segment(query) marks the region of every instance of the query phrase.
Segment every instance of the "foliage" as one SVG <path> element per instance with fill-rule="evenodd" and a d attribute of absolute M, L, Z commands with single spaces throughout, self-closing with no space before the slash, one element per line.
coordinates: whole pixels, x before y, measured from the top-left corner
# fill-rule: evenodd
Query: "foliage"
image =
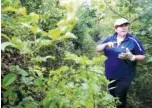
<path fill-rule="evenodd" d="M 81 54 L 84 54 L 88 56 L 88 57 L 92 57 L 95 56 L 95 49 L 96 43 L 94 42 L 98 41 L 101 34 L 102 29 L 100 25 L 97 22 L 96 14 L 96 10 L 92 8 L 88 8 L 90 7 L 87 5 L 82 5 L 79 9 L 77 13 L 78 13 L 78 18 L 79 20 L 75 27 L 74 26 L 73 32 L 76 36 L 77 34 L 78 39 L 73 41 L 75 49 L 78 52 L 75 52 L 79 54 L 79 49 L 81 52 Z"/>
<path fill-rule="evenodd" d="M 51 108 L 78 108 L 76 107 L 85 108 L 91 108 L 95 107 L 106 108 L 114 108 L 114 98 L 108 94 L 107 89 L 108 81 L 105 79 L 104 74 L 103 62 L 106 58 L 100 54 L 95 53 L 95 49 L 96 41 L 114 32 L 113 27 L 113 23 L 116 18 L 123 17 L 129 19 L 132 23 L 130 26 L 130 32 L 134 35 L 136 35 L 143 44 L 146 51 L 146 59 L 144 62 L 138 63 L 137 70 L 137 74 L 132 84 L 128 97 L 128 108 L 151 108 L 152 99 L 150 95 L 152 87 L 151 85 L 152 69 L 152 52 L 151 50 L 152 46 L 151 41 L 152 35 L 152 13 L 151 8 L 152 4 L 151 0 L 96 0 L 92 0 L 90 5 L 84 4 L 80 6 L 81 1 L 69 0 L 37 0 L 39 1 L 31 0 L 6 0 L 2 2 L 2 12 L 1 16 L 2 30 L 2 42 L 1 46 L 2 54 L 1 58 L 2 62 L 2 107 L 27 108 L 40 108 L 38 107 Z"/>
<path fill-rule="evenodd" d="M 31 2 L 28 2 L 21 0 L 21 4 L 18 0 L 16 4 L 12 5 L 6 3 L 10 1 L 3 1 L 2 18 L 2 42 L 1 46 L 2 54 L 2 107 L 27 108 L 37 108 L 41 107 L 48 108 L 63 108 L 67 107 L 72 108 L 83 107 L 90 108 L 99 106 L 110 108 L 114 108 L 114 98 L 107 93 L 107 87 L 108 81 L 105 79 L 103 71 L 103 62 L 106 58 L 103 56 L 89 58 L 85 55 L 78 56 L 75 54 L 70 53 L 69 49 L 73 46 L 67 46 L 71 44 L 72 40 L 78 38 L 70 31 L 72 31 L 77 21 L 76 13 L 79 6 L 80 5 L 78 1 L 61 1 L 60 4 L 64 7 L 62 12 L 66 11 L 64 16 L 61 20 L 56 20 L 57 24 L 50 22 L 49 21 L 50 16 L 49 12 L 55 12 L 52 10 L 45 11 L 49 17 L 46 17 L 46 14 L 42 14 L 40 8 L 36 6 L 36 12 L 34 12 L 35 3 Z M 52 24 L 51 27 L 46 27 L 45 23 L 40 22 L 42 21 L 48 21 L 48 24 Z M 35 4 L 41 6 L 41 1 L 39 1 Z M 33 4 L 31 7 L 27 7 L 31 4 Z M 46 1 L 46 5 L 47 4 L 51 3 Z M 56 2 L 52 2 L 56 6 Z"/>

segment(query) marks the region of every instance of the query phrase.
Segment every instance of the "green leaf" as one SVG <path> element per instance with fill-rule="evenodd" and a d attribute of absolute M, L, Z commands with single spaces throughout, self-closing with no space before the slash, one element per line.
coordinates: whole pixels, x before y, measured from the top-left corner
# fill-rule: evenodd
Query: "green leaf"
<path fill-rule="evenodd" d="M 92 62 L 93 60 L 92 64 L 98 64 L 106 60 L 106 56 L 102 56 L 104 55 L 97 57 L 93 58 L 93 59 Z"/>
<path fill-rule="evenodd" d="M 80 58 L 80 64 L 85 65 L 86 65 L 88 61 L 89 64 L 89 60 L 87 56 L 83 56 L 81 57 Z"/>
<path fill-rule="evenodd" d="M 19 50 L 22 51 L 19 53 L 24 54 L 29 54 L 33 53 L 32 49 L 29 47 L 31 47 L 31 43 L 27 41 L 25 41 L 21 44 L 23 44 L 23 48 Z"/>
<path fill-rule="evenodd" d="M 35 26 L 31 26 L 29 27 L 31 31 L 35 34 L 41 32 L 42 31 L 39 27 Z"/>
<path fill-rule="evenodd" d="M 42 80 L 44 79 L 41 78 L 39 78 L 34 81 L 35 85 L 40 86 L 42 86 L 43 82 Z"/>
<path fill-rule="evenodd" d="M 24 16 L 26 16 L 26 8 L 25 7 L 17 9 L 10 6 L 8 7 L 7 7 L 4 9 L 2 10 L 5 12 L 10 11 L 11 12 L 15 12 L 20 14 Z"/>
<path fill-rule="evenodd" d="M 48 90 L 47 96 L 43 99 L 42 103 L 43 101 L 44 108 L 55 108 L 56 103 L 60 102 L 59 101 L 59 97 L 60 91 L 59 89 L 53 89 L 49 91 Z"/>
<path fill-rule="evenodd" d="M 66 85 L 70 88 L 74 88 L 74 82 L 70 82 Z"/>
<path fill-rule="evenodd" d="M 103 99 L 107 102 L 113 101 L 113 99 L 114 99 L 112 95 L 108 94 L 107 93 Z"/>
<path fill-rule="evenodd" d="M 101 74 L 104 74 L 104 68 L 101 66 L 91 66 L 89 69 L 90 71 Z"/>
<path fill-rule="evenodd" d="M 17 94 L 12 92 L 12 94 L 8 96 L 9 100 L 13 101 L 14 103 L 17 98 Z"/>
<path fill-rule="evenodd" d="M 26 16 L 26 8 L 24 7 L 22 8 L 20 8 L 16 11 L 19 13 L 24 16 Z"/>
<path fill-rule="evenodd" d="M 31 13 L 29 14 L 31 15 L 29 15 L 31 19 L 30 21 L 34 23 L 37 23 L 39 21 L 40 17 L 39 15 L 33 12 Z"/>
<path fill-rule="evenodd" d="M 21 79 L 22 82 L 27 85 L 33 84 L 34 77 L 33 79 L 32 75 L 31 77 L 28 77 L 22 76 Z"/>
<path fill-rule="evenodd" d="M 89 88 L 87 83 L 82 83 L 82 87 L 84 90 L 88 90 L 88 88 Z"/>
<path fill-rule="evenodd" d="M 56 59 L 55 56 L 49 56 L 43 57 L 37 56 L 36 58 L 32 58 L 32 61 L 39 62 L 44 62 L 42 61 L 46 62 L 48 58 L 50 58 L 54 60 Z"/>
<path fill-rule="evenodd" d="M 54 71 L 50 71 L 52 75 L 53 74 L 60 74 L 60 73 L 68 70 L 69 68 L 67 66 L 63 66 L 58 69 Z"/>
<path fill-rule="evenodd" d="M 4 49 L 8 46 L 12 45 L 13 44 L 9 42 L 5 42 L 1 43 L 1 50 L 4 51 L 6 50 Z"/>
<path fill-rule="evenodd" d="M 55 29 L 53 29 L 49 31 L 49 37 L 54 40 L 55 40 L 59 39 L 60 33 L 61 35 L 61 30 L 57 28 Z"/>
<path fill-rule="evenodd" d="M 65 57 L 64 59 L 67 60 L 73 60 L 77 63 L 79 63 L 80 59 L 76 54 L 73 54 L 69 52 L 66 52 Z"/>
<path fill-rule="evenodd" d="M 16 12 L 18 10 L 10 6 L 3 9 L 4 13 L 5 11 L 8 12 L 6 11 Z"/>
<path fill-rule="evenodd" d="M 52 40 L 48 39 L 44 39 L 38 38 L 40 39 L 36 39 L 35 42 L 36 46 L 45 46 L 52 45 Z"/>
<path fill-rule="evenodd" d="M 27 102 L 29 103 L 25 104 L 25 108 L 38 108 L 38 104 L 35 102 Z"/>
<path fill-rule="evenodd" d="M 6 87 L 13 83 L 16 79 L 17 78 L 16 74 L 11 73 L 9 74 L 8 74 L 4 77 L 3 82 L 3 87 Z"/>
<path fill-rule="evenodd" d="M 7 35 L 2 33 L 1 36 L 9 41 L 11 41 L 11 39 L 10 39 L 8 35 L 7 37 Z"/>
<path fill-rule="evenodd" d="M 12 37 L 11 41 L 12 45 L 12 47 L 14 47 L 20 50 L 24 48 L 24 45 L 22 40 L 16 37 Z"/>
<path fill-rule="evenodd" d="M 152 57 L 148 57 L 146 61 L 148 63 L 152 62 Z"/>
<path fill-rule="evenodd" d="M 73 33 L 67 32 L 65 35 L 60 37 L 61 41 L 63 39 L 69 39 L 70 38 L 77 39 L 77 38 Z"/>

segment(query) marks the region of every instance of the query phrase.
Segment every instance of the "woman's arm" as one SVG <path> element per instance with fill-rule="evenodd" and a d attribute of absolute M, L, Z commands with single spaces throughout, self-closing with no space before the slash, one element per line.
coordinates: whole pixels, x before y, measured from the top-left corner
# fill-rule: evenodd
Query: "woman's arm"
<path fill-rule="evenodd" d="M 100 52 L 104 50 L 105 48 L 105 46 L 106 48 L 108 44 L 106 43 L 102 44 L 97 45 L 96 50 L 98 52 Z"/>
<path fill-rule="evenodd" d="M 145 55 L 135 55 L 135 60 L 140 61 L 144 60 L 145 59 Z"/>
<path fill-rule="evenodd" d="M 123 59 L 128 59 L 132 61 L 136 61 L 134 60 L 138 61 L 141 61 L 145 59 L 145 55 L 136 55 L 132 54 L 128 48 L 126 48 L 126 53 L 122 53 L 118 55 L 118 58 Z"/>
<path fill-rule="evenodd" d="M 106 46 L 107 47 L 111 47 L 109 48 L 114 47 L 114 43 L 117 43 L 115 42 L 108 42 L 106 43 L 105 43 L 97 45 L 96 50 L 98 52 L 100 52 L 104 50 Z"/>

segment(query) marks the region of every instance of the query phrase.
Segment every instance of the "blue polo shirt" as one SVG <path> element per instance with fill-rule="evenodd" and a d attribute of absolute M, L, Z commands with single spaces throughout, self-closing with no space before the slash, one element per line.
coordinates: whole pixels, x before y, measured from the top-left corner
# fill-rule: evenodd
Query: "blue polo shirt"
<path fill-rule="evenodd" d="M 106 47 L 104 50 L 105 55 L 107 58 L 107 60 L 105 62 L 105 75 L 108 79 L 125 80 L 132 80 L 135 75 L 136 69 L 136 61 L 131 61 L 126 59 L 122 59 L 118 58 L 118 54 L 122 53 L 123 51 L 125 54 L 127 48 L 135 55 L 144 55 L 145 53 L 145 51 L 140 41 L 135 37 L 129 34 L 127 34 L 125 38 L 120 44 L 119 46 L 115 43 L 113 48 Z M 101 44 L 109 42 L 117 42 L 117 34 L 116 32 L 113 36 L 109 36 L 104 40 L 99 42 L 99 44 Z"/>

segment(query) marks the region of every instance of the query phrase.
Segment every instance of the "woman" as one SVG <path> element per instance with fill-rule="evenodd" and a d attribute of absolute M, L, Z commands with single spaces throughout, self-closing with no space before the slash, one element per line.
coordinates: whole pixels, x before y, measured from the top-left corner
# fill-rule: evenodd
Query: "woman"
<path fill-rule="evenodd" d="M 99 45 L 97 45 L 96 50 L 97 52 L 104 51 L 106 57 L 107 55 L 107 59 L 105 62 L 105 74 L 107 79 L 111 81 L 111 82 L 108 87 L 109 89 L 110 94 L 114 96 L 114 97 L 118 97 L 121 103 L 121 104 L 118 105 L 117 108 L 125 108 L 126 106 L 126 98 L 127 92 L 132 80 L 135 75 L 136 69 L 136 62 L 144 60 L 145 56 L 145 51 L 140 41 L 136 38 L 130 34 L 129 35 L 128 30 L 130 22 L 127 20 L 123 18 L 116 20 L 115 24 L 114 25 L 115 32 L 112 36 L 108 36 L 105 40 L 99 42 Z"/>

